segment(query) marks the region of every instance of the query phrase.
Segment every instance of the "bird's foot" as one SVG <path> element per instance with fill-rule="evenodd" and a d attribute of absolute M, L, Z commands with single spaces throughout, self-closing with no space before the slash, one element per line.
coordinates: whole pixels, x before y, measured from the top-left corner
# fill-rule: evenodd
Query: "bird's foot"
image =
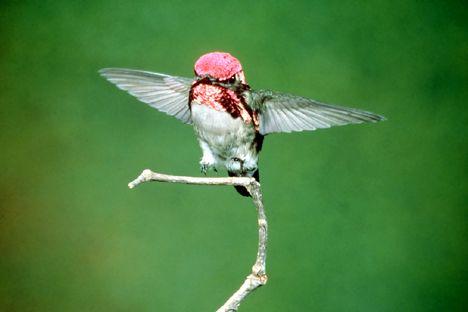
<path fill-rule="evenodd" d="M 208 170 L 208 166 L 205 164 L 201 163 L 200 166 L 200 170 L 202 174 L 206 175 L 206 174 Z"/>
<path fill-rule="evenodd" d="M 212 170 L 216 171 L 216 160 L 212 153 L 204 153 L 200 162 L 200 169 L 203 174 L 206 175 L 207 171 L 211 169 L 214 169 Z"/>
<path fill-rule="evenodd" d="M 200 163 L 200 168 L 201 174 L 202 172 L 205 176 L 210 169 L 211 169 L 215 172 L 218 172 L 217 168 L 212 165 L 204 163 Z"/>
<path fill-rule="evenodd" d="M 227 170 L 233 173 L 237 173 L 238 176 L 251 176 L 253 172 L 257 171 L 257 163 L 256 159 L 242 159 L 237 157 L 233 157 L 226 162 L 226 166 Z"/>
<path fill-rule="evenodd" d="M 216 172 L 217 172 L 217 170 L 214 163 L 212 163 L 204 162 L 203 160 L 201 161 L 200 162 L 200 170 L 205 176 L 209 170 L 212 169 Z"/>

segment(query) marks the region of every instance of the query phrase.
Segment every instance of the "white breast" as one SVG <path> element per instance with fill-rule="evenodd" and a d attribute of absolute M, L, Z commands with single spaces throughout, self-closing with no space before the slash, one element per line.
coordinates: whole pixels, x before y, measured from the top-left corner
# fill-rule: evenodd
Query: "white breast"
<path fill-rule="evenodd" d="M 206 105 L 201 105 L 197 103 L 193 102 L 191 107 L 192 115 L 192 119 L 195 131 L 199 139 L 207 144 L 218 157 L 225 159 L 236 157 L 242 159 L 250 157 L 252 146 L 255 136 L 255 130 L 252 123 L 247 124 L 240 118 L 233 118 L 229 113 L 222 111 L 218 111 Z"/>

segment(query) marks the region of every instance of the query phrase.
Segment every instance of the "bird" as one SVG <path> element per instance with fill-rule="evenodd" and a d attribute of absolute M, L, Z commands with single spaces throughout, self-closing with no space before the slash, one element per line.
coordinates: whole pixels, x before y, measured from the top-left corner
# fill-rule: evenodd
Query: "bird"
<path fill-rule="evenodd" d="M 195 61 L 194 68 L 195 78 L 182 77 L 147 71 L 121 68 L 105 68 L 98 71 L 102 76 L 119 88 L 126 91 L 141 101 L 158 110 L 174 117 L 186 124 L 192 125 L 203 154 L 199 163 L 201 172 L 206 175 L 207 171 L 225 167 L 230 177 L 253 177 L 259 182 L 258 161 L 265 135 L 275 133 L 284 133 L 314 130 L 349 124 L 371 123 L 385 120 L 383 116 L 359 109 L 327 104 L 304 97 L 270 90 L 252 89 L 246 80 L 241 62 L 229 53 L 216 51 L 204 54 Z M 235 186 L 238 193 L 244 196 L 251 196 L 244 186 Z"/>

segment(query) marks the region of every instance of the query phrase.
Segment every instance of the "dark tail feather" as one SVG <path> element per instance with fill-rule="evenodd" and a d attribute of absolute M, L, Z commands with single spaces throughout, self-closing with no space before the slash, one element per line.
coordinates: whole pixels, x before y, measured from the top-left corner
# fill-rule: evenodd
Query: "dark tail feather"
<path fill-rule="evenodd" d="M 234 186 L 238 193 L 246 197 L 251 197 L 251 196 L 247 189 L 243 186 Z M 259 171 L 258 169 L 253 173 L 252 177 L 254 177 L 256 181 L 260 182 L 259 181 Z M 236 176 L 240 176 L 236 174 L 228 171 L 228 175 L 231 177 Z"/>

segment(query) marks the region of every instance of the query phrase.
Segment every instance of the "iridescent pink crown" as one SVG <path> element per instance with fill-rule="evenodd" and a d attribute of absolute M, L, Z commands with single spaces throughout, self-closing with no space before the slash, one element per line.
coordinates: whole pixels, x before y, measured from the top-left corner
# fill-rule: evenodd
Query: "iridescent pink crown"
<path fill-rule="evenodd" d="M 237 59 L 228 53 L 220 52 L 213 52 L 202 55 L 196 62 L 194 68 L 196 74 L 200 76 L 209 75 L 214 78 L 222 80 L 228 79 L 241 71 L 242 71 L 242 67 L 238 59 Z"/>

